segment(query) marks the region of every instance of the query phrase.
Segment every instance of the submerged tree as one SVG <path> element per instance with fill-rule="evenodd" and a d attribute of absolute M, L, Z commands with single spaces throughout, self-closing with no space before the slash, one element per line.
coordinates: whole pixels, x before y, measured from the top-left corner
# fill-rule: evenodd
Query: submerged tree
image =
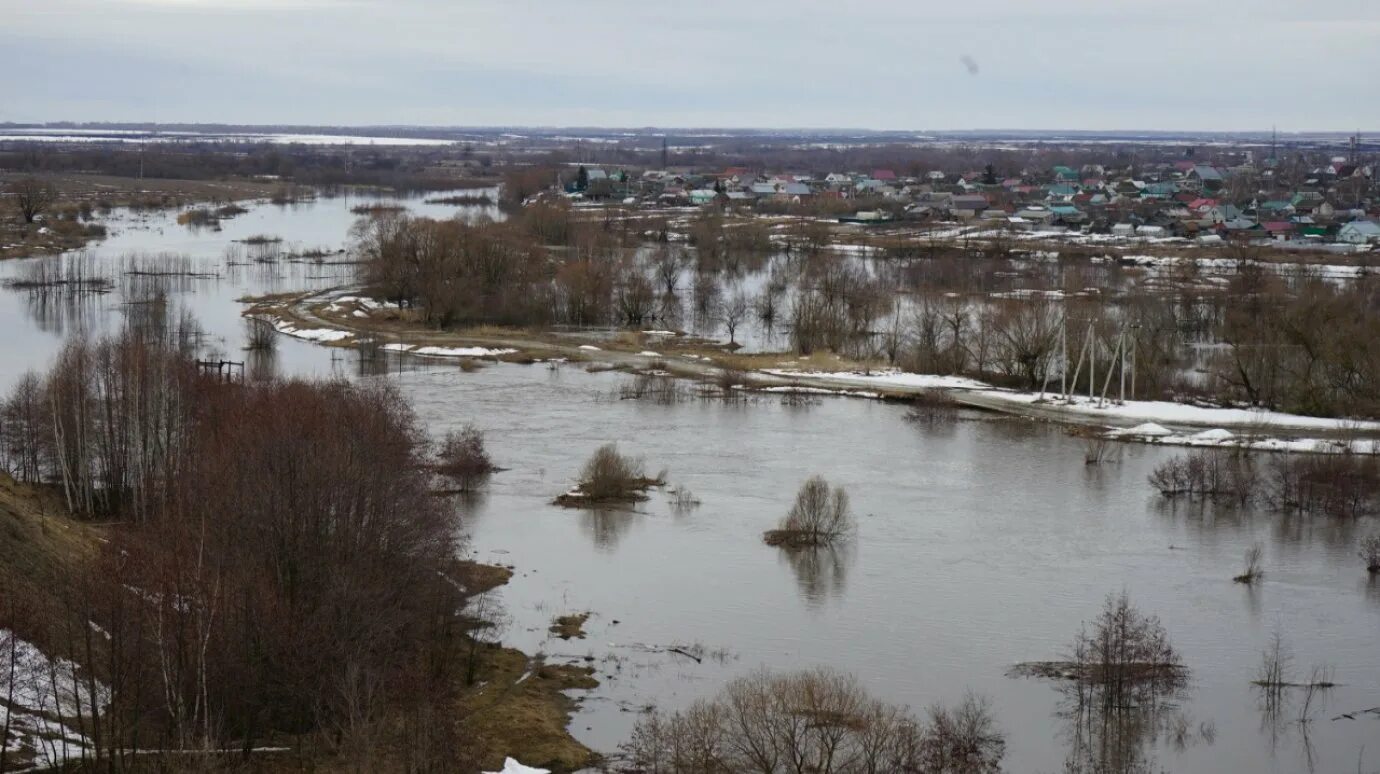
<path fill-rule="evenodd" d="M 822 476 L 816 475 L 807 480 L 798 492 L 795 503 L 776 529 L 764 533 L 764 539 L 769 545 L 793 547 L 825 546 L 847 538 L 855 527 L 846 490 L 842 487 L 832 488 Z"/>
<path fill-rule="evenodd" d="M 1072 646 L 1072 659 L 1061 676 L 1066 677 L 1059 714 L 1065 721 L 1069 747 L 1067 772 L 1150 772 L 1156 770 L 1150 754 L 1151 745 L 1162 735 L 1174 734 L 1185 745 L 1201 740 L 1211 742 L 1216 732 L 1208 722 L 1194 726 L 1178 706 L 1169 699 L 1185 687 L 1188 673 L 1158 618 L 1139 611 L 1125 594 L 1109 595 L 1099 616 L 1079 633 Z"/>

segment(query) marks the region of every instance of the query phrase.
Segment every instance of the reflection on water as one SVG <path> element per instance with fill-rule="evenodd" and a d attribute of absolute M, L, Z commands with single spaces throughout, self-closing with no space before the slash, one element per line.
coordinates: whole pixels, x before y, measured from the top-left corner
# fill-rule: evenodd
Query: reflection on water
<path fill-rule="evenodd" d="M 249 349 L 245 354 L 245 359 L 248 379 L 252 381 L 269 381 L 278 377 L 278 353 L 276 348 Z"/>
<path fill-rule="evenodd" d="M 639 516 L 637 512 L 623 508 L 588 508 L 579 510 L 579 520 L 582 527 L 589 535 L 595 547 L 605 553 L 612 553 L 618 547 L 620 540 Z"/>
<path fill-rule="evenodd" d="M 1345 717 L 1330 717 L 1333 689 L 1312 684 L 1303 686 L 1292 685 L 1280 687 L 1253 686 L 1260 720 L 1260 734 L 1268 740 L 1270 753 L 1283 764 L 1296 766 L 1299 771 L 1313 772 L 1317 770 L 1318 749 L 1316 745 L 1315 734 L 1320 725 L 1353 720 Z M 1327 674 L 1326 669 L 1318 669 L 1312 677 L 1322 677 Z M 1368 719 L 1361 717 L 1363 723 Z"/>
<path fill-rule="evenodd" d="M 848 562 L 853 554 L 848 543 L 840 545 L 788 547 L 779 550 L 781 561 L 789 566 L 795 577 L 802 598 L 808 605 L 817 606 L 830 598 L 842 598 L 847 578 Z"/>
<path fill-rule="evenodd" d="M 24 292 L 26 312 L 41 331 L 59 336 L 80 336 L 86 332 L 92 318 L 97 316 L 108 301 L 103 294 L 73 294 L 34 292 Z"/>

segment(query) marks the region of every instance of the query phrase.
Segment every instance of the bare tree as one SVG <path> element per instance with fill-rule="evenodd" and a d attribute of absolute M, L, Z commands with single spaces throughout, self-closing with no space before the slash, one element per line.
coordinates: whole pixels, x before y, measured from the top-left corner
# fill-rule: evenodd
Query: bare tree
<path fill-rule="evenodd" d="M 7 188 L 8 193 L 14 198 L 17 207 L 25 223 L 32 223 L 57 200 L 58 192 L 56 187 L 49 182 L 30 176 L 13 182 Z"/>
<path fill-rule="evenodd" d="M 770 545 L 780 545 L 790 547 L 824 546 L 846 538 L 855 526 L 846 491 L 843 487 L 832 488 L 822 476 L 813 476 L 803 484 L 797 495 L 796 502 L 777 528 L 764 533 L 764 540 Z"/>
<path fill-rule="evenodd" d="M 730 345 L 736 345 L 736 330 L 746 318 L 750 309 L 749 299 L 743 290 L 740 288 L 735 290 L 722 305 L 721 316 L 725 328 L 730 336 Z"/>

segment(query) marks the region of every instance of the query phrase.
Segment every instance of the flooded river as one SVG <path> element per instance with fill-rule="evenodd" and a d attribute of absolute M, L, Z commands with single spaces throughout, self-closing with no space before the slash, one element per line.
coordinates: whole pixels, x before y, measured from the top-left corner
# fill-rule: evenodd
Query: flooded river
<path fill-rule="evenodd" d="M 274 366 L 281 373 L 396 380 L 433 435 L 473 423 L 484 429 L 500 472 L 485 492 L 464 504 L 469 550 L 479 560 L 512 565 L 516 576 L 502 591 L 508 645 L 559 659 L 592 659 L 602 685 L 587 695 L 571 726 L 577 738 L 604 752 L 616 749 L 646 705 L 675 709 L 762 665 L 782 669 L 825 665 L 856 674 L 876 696 L 920 709 L 936 701 L 956 702 L 968 689 L 989 696 L 1008 739 L 1007 771 L 1062 772 L 1075 738 L 1051 683 L 1005 676 L 1016 662 L 1060 658 L 1108 594 L 1125 590 L 1142 610 L 1159 616 L 1191 670 L 1191 682 L 1154 730 L 1131 736 L 1141 770 L 1187 772 L 1347 772 L 1380 768 L 1380 717 L 1332 718 L 1380 705 L 1380 583 L 1368 578 L 1354 552 L 1357 538 L 1380 525 L 1165 506 L 1152 493 L 1145 476 L 1174 450 L 1127 445 L 1101 466 L 1084 465 L 1084 444 L 1057 427 L 975 413 L 928 425 L 907 422 L 903 405 L 836 397 L 796 406 L 769 395 L 740 402 L 688 401 L 665 405 L 616 398 L 626 375 L 588 373 L 576 365 L 493 365 L 468 373 L 450 364 L 410 363 L 385 376 L 359 377 L 353 354 L 281 337 Z M 261 205 L 215 232 L 191 232 L 161 216 L 121 217 L 110 240 L 91 249 L 99 262 L 130 251 L 176 251 L 219 263 L 231 241 L 262 232 L 308 248 L 344 246 L 355 202 L 334 199 L 288 208 Z M 0 293 L 0 390 L 29 368 L 43 368 L 73 330 L 104 331 L 119 323 L 127 298 L 117 292 L 61 307 L 12 290 Z M 242 360 L 241 295 L 342 284 L 351 277 L 350 265 L 281 264 L 218 268 L 222 277 L 183 283 L 171 295 L 201 321 L 211 347 Z M 612 440 L 701 501 L 682 509 L 662 490 L 632 510 L 577 511 L 548 504 L 570 485 L 589 452 Z M 784 514 L 801 482 L 815 472 L 847 487 L 860 523 L 853 541 L 833 551 L 793 555 L 763 545 L 760 534 Z M 1301 692 L 1275 719 L 1265 714 L 1251 682 L 1270 634 L 1278 627 L 1292 647 L 1300 680 L 1314 664 L 1333 666 L 1338 684 L 1300 723 Z M 1252 588 L 1231 582 L 1246 548 L 1258 541 L 1265 545 L 1265 580 Z M 562 641 L 546 633 L 552 617 L 591 610 L 586 639 Z M 22 262 L 0 263 L 0 279 L 24 271 Z M 413 202 L 412 207 L 440 215 L 456 210 Z M 701 656 L 701 663 L 666 650 L 672 646 Z"/>

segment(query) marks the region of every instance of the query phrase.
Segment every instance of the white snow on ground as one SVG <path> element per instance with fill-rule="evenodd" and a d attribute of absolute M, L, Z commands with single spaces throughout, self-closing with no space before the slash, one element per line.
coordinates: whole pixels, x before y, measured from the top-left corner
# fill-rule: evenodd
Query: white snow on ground
<path fill-rule="evenodd" d="M 1128 429 L 1112 431 L 1109 435 L 1120 436 L 1160 437 L 1173 435 L 1173 432 L 1161 425 L 1154 423 L 1145 423 Z"/>
<path fill-rule="evenodd" d="M 580 345 L 578 349 L 589 351 L 601 351 L 599 347 L 591 345 Z"/>
<path fill-rule="evenodd" d="M 383 301 L 363 296 L 345 295 L 337 297 L 333 301 L 332 306 L 353 302 L 365 310 L 390 309 L 398 309 L 399 305 L 393 302 Z"/>
<path fill-rule="evenodd" d="M 920 374 L 897 371 L 880 370 L 869 373 L 853 372 L 820 372 L 779 369 L 764 369 L 763 373 L 786 378 L 806 378 L 813 381 L 832 382 L 844 387 L 873 387 L 877 388 L 896 387 L 929 389 L 976 390 L 991 390 L 991 385 L 965 377 L 929 374 Z"/>
<path fill-rule="evenodd" d="M 495 349 L 480 347 L 454 347 L 422 346 L 410 351 L 413 354 L 426 356 L 445 357 L 487 357 L 517 353 L 516 349 L 501 348 Z"/>
<path fill-rule="evenodd" d="M 1210 428 L 1248 428 L 1253 431 L 1278 430 L 1312 430 L 1380 432 L 1380 422 L 1311 417 L 1261 410 L 1225 408 L 1209 408 L 1163 401 L 1128 401 L 1119 405 L 1109 401 L 1099 406 L 1097 401 L 1089 402 L 1085 399 L 1068 404 L 1047 395 L 1041 408 L 1047 411 L 1105 419 L 1110 424 L 1120 421 L 1138 421 L 1174 425 Z M 980 393 L 983 398 L 998 403 L 1008 403 L 1013 408 L 1036 403 L 1040 398 L 1038 394 L 993 390 L 987 390 Z"/>
<path fill-rule="evenodd" d="M 79 717 L 90 718 L 93 704 L 103 708 L 109 701 L 108 689 L 97 683 L 94 698 L 88 690 L 86 680 L 79 677 L 76 665 L 64 659 L 51 660 L 34 645 L 16 637 L 8 630 L 0 628 L 0 697 L 12 698 L 12 706 L 0 705 L 0 728 L 9 727 L 9 736 L 0 742 L 10 754 L 23 756 L 39 769 L 60 768 L 66 760 L 78 757 L 92 744 L 79 730 L 60 721 L 72 721 Z"/>
<path fill-rule="evenodd" d="M 1107 433 L 1107 437 L 1120 440 L 1134 440 L 1152 444 L 1206 448 L 1227 448 L 1252 450 L 1306 453 L 1329 453 L 1380 454 L 1380 440 L 1353 440 L 1304 438 L 1290 439 L 1260 436 L 1239 436 L 1221 427 L 1197 433 L 1175 433 L 1153 423 L 1132 428 L 1112 430 Z M 1143 428 L 1157 428 L 1164 433 L 1143 432 Z"/>
<path fill-rule="evenodd" d="M 487 772 L 484 774 L 550 774 L 548 769 L 542 769 L 526 766 L 514 759 L 510 757 L 505 758 L 504 767 L 500 772 Z"/>
<path fill-rule="evenodd" d="M 390 343 L 382 346 L 385 351 L 404 352 L 418 355 L 438 357 L 488 357 L 516 353 L 516 349 L 493 349 L 481 347 L 456 347 L 452 348 L 433 346 L 420 346 L 402 343 Z"/>
<path fill-rule="evenodd" d="M 276 319 L 272 322 L 276 330 L 283 334 L 310 341 L 325 342 L 339 341 L 353 337 L 350 332 L 324 328 L 298 328 L 284 320 Z"/>
<path fill-rule="evenodd" d="M 639 353 L 641 356 L 652 357 L 661 357 L 661 355 L 654 351 L 647 350 Z"/>
<path fill-rule="evenodd" d="M 454 347 L 420 346 L 402 343 L 389 343 L 382 346 L 385 351 L 402 352 L 418 355 L 436 357 L 490 357 L 517 353 L 516 349 L 501 348 L 497 349 L 480 347 Z"/>

